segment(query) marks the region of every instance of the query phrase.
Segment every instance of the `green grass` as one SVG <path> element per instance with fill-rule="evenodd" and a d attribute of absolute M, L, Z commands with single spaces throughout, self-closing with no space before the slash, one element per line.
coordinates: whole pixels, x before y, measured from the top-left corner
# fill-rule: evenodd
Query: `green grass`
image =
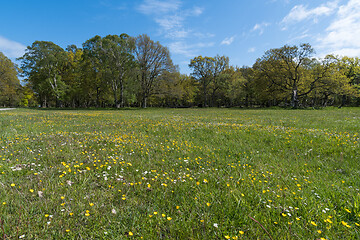
<path fill-rule="evenodd" d="M 29 110 L 21 109 L 0 112 L 0 238 L 13 239 L 21 237 L 25 239 L 255 239 L 360 239 L 360 183 L 359 148 L 360 108 L 329 109 L 319 110 L 250 110 L 228 109 L 156 109 L 112 111 L 62 110 Z"/>

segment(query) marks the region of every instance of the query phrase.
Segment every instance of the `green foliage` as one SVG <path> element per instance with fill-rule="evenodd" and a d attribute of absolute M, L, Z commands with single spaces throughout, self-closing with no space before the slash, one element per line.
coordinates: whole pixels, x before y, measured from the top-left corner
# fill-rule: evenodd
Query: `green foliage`
<path fill-rule="evenodd" d="M 21 88 L 19 80 L 17 76 L 18 72 L 18 69 L 16 65 L 1 52 L 0 53 L 0 106 L 6 106 L 11 107 L 16 106 L 18 105 L 20 101 L 20 97 L 18 93 Z"/>

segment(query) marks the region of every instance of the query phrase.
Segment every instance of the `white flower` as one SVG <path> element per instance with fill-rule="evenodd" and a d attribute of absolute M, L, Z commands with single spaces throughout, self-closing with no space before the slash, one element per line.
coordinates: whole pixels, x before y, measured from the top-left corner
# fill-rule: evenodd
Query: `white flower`
<path fill-rule="evenodd" d="M 25 237 L 25 233 L 24 235 L 19 236 L 19 239 L 21 239 Z"/>
<path fill-rule="evenodd" d="M 213 226 L 217 228 L 218 228 L 218 224 L 216 223 L 214 223 Z"/>

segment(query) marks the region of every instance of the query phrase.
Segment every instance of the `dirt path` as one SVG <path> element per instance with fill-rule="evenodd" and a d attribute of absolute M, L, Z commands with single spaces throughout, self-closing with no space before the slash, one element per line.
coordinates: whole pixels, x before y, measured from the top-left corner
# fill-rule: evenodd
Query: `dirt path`
<path fill-rule="evenodd" d="M 0 108 L 0 111 L 7 110 L 12 110 L 17 108 Z"/>

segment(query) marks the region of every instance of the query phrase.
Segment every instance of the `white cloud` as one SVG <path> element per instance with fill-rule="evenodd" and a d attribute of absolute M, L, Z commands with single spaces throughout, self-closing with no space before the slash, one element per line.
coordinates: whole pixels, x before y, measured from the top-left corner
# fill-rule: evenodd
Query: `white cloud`
<path fill-rule="evenodd" d="M 260 24 L 255 24 L 255 25 L 251 31 L 253 32 L 254 31 L 259 31 L 259 35 L 262 35 L 266 27 L 267 27 L 271 24 L 270 23 L 264 22 Z"/>
<path fill-rule="evenodd" d="M 248 50 L 249 53 L 252 53 L 256 51 L 256 48 L 254 47 L 250 48 Z"/>
<path fill-rule="evenodd" d="M 26 46 L 22 45 L 22 44 L 5 38 L 1 36 L 0 37 L 0 51 L 4 53 L 4 55 L 10 58 L 17 58 L 23 56 L 23 55 L 25 52 Z"/>
<path fill-rule="evenodd" d="M 340 55 L 355 56 L 360 56 L 360 27 L 360 0 L 349 0 L 346 4 L 340 6 L 334 19 L 326 29 L 325 34 L 321 35 L 317 39 L 318 47 L 324 52 L 328 53 L 332 53 Z"/>
<path fill-rule="evenodd" d="M 233 36 L 231 37 L 225 38 L 221 43 L 221 45 L 229 45 L 235 40 L 235 36 Z"/>
<path fill-rule="evenodd" d="M 155 14 L 165 14 L 178 10 L 181 4 L 181 2 L 177 0 L 168 1 L 150 0 L 146 0 L 139 6 L 138 10 L 144 14 L 150 15 Z"/>
<path fill-rule="evenodd" d="M 328 16 L 332 14 L 337 11 L 338 5 L 338 1 L 336 0 L 335 1 L 331 1 L 312 9 L 308 9 L 307 6 L 301 5 L 297 5 L 293 7 L 287 16 L 285 16 L 281 22 L 281 24 L 285 25 L 284 29 L 286 29 L 286 24 L 287 25 L 300 22 L 304 20 L 308 20 L 311 19 L 315 21 L 316 22 L 317 21 L 317 17 L 324 16 Z"/>
<path fill-rule="evenodd" d="M 161 34 L 170 39 L 179 40 L 188 37 L 192 32 L 196 36 L 194 30 L 193 32 L 190 28 L 186 28 L 185 25 L 186 20 L 190 17 L 195 17 L 201 15 L 205 9 L 196 6 L 192 8 L 188 9 L 181 9 L 182 3 L 180 0 L 164 1 L 166 0 L 145 0 L 137 9 L 142 13 L 148 15 L 150 15 L 159 26 L 159 30 Z"/>
<path fill-rule="evenodd" d="M 169 48 L 171 53 L 173 53 L 183 55 L 189 58 L 192 58 L 200 54 L 198 52 L 199 48 L 205 48 L 214 46 L 214 43 L 212 42 L 207 43 L 203 42 L 198 43 L 194 44 L 187 44 L 183 41 L 176 41 L 178 42 L 173 42 L 169 44 Z"/>

